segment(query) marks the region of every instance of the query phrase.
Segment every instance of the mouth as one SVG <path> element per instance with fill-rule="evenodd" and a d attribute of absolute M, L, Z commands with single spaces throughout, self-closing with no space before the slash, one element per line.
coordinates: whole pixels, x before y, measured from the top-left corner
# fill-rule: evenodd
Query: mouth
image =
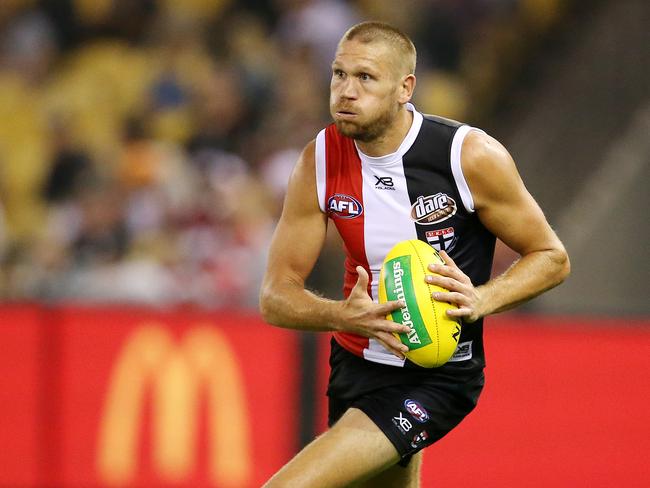
<path fill-rule="evenodd" d="M 356 118 L 357 114 L 353 112 L 345 110 L 341 110 L 336 112 L 336 116 L 341 119 L 351 119 Z"/>

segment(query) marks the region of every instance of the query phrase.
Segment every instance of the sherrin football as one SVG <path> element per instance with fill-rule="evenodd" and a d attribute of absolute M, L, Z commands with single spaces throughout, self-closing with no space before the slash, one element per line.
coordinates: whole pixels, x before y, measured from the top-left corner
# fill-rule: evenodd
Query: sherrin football
<path fill-rule="evenodd" d="M 457 347 L 461 329 L 460 322 L 447 316 L 446 311 L 457 306 L 444 302 L 435 301 L 432 297 L 432 293 L 446 290 L 438 286 L 426 283 L 425 276 L 432 273 L 426 268 L 430 264 L 445 264 L 437 251 L 425 242 L 418 240 L 408 240 L 397 243 L 385 257 L 380 274 L 379 283 L 379 303 L 402 299 L 406 305 L 388 315 L 387 319 L 409 326 L 411 330 L 407 333 L 394 334 L 409 348 L 406 357 L 419 366 L 430 368 L 442 366 L 451 358 Z"/>

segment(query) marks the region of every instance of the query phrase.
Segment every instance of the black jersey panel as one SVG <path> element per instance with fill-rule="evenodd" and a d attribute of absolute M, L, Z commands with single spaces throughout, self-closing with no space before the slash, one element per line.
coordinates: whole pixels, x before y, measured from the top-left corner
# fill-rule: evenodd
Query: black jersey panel
<path fill-rule="evenodd" d="M 463 124 L 439 117 L 425 116 L 418 138 L 403 158 L 403 165 L 411 206 L 411 217 L 415 224 L 418 239 L 428 243 L 438 250 L 445 250 L 452 258 L 463 272 L 468 275 L 475 285 L 482 284 L 489 280 L 494 252 L 495 238 L 482 224 L 475 213 L 468 212 L 464 206 L 451 169 L 451 148 L 454 135 Z M 482 333 L 482 319 L 475 323 L 463 325 L 459 344 L 471 342 L 473 360 L 462 363 L 449 363 L 442 368 L 451 368 L 459 366 L 480 367 L 484 364 Z"/>

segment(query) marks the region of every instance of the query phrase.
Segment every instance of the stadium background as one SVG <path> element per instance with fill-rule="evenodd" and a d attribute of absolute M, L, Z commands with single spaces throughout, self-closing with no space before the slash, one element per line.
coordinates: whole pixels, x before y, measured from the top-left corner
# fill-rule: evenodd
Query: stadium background
<path fill-rule="evenodd" d="M 423 486 L 646 486 L 650 477 L 646 456 L 650 449 L 650 321 L 647 190 L 650 177 L 649 4 L 644 0 L 356 0 L 1 0 L 0 9 L 0 344 L 0 486 L 193 486 L 256 487 L 323 426 L 326 338 L 269 328 L 256 315 L 256 299 L 267 247 L 280 209 L 288 174 L 302 146 L 327 123 L 328 69 L 337 39 L 349 25 L 366 18 L 388 20 L 409 32 L 418 46 L 416 105 L 422 111 L 467 121 L 487 130 L 509 147 L 527 184 L 570 251 L 574 271 L 566 284 L 512 313 L 487 320 L 488 385 L 478 408 L 456 432 L 428 451 Z M 340 243 L 332 234 L 309 285 L 332 297 L 340 296 Z M 494 272 L 504 269 L 514 256 L 499 246 Z"/>

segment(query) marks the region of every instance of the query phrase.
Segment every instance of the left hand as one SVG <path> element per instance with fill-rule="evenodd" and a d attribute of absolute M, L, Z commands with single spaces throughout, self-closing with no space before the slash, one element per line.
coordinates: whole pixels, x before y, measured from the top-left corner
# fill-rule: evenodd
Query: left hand
<path fill-rule="evenodd" d="M 440 255 L 445 263 L 444 265 L 438 264 L 429 264 L 428 270 L 436 274 L 426 274 L 425 281 L 430 284 L 437 285 L 450 291 L 446 292 L 435 292 L 431 295 L 435 300 L 454 304 L 459 307 L 456 309 L 448 309 L 447 315 L 454 318 L 462 318 L 463 322 L 468 323 L 474 322 L 483 316 L 480 310 L 480 294 L 476 287 L 472 284 L 471 279 L 464 273 L 460 269 L 445 251 L 440 251 Z"/>

